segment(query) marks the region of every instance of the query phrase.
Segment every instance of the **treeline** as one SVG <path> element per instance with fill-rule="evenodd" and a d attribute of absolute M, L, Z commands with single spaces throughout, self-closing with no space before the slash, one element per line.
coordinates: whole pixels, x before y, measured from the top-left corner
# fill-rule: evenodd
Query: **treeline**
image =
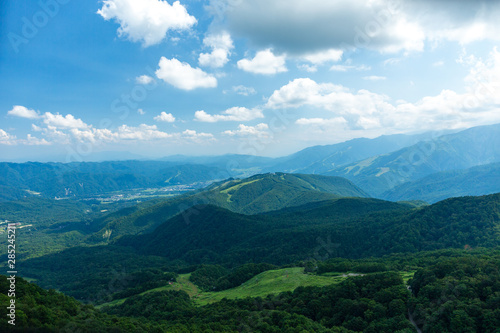
<path fill-rule="evenodd" d="M 219 265 L 202 265 L 191 273 L 189 280 L 205 291 L 220 291 L 236 287 L 249 280 L 253 277 L 265 271 L 278 268 L 277 266 L 265 263 L 256 264 L 252 263 L 248 263 L 238 267 L 231 271 Z"/>
<path fill-rule="evenodd" d="M 194 332 L 200 332 L 208 330 L 223 332 L 309 332 L 395 332 L 405 330 L 412 333 L 412 327 L 406 318 L 406 304 L 409 297 L 409 293 L 398 274 L 388 272 L 352 278 L 340 284 L 326 287 L 299 287 L 295 291 L 261 298 L 250 298 L 242 300 L 223 300 L 217 303 L 197 308 L 183 291 L 173 291 L 157 293 L 150 293 L 130 298 L 121 305 L 107 308 L 103 311 L 111 314 L 123 316 L 143 317 L 166 326 L 167 331 L 176 330 Z"/>
<path fill-rule="evenodd" d="M 378 258 L 357 260 L 345 259 L 332 259 L 309 266 L 317 272 L 351 272 L 355 270 L 387 270 L 348 278 L 337 284 L 323 287 L 299 287 L 292 291 L 266 297 L 226 300 L 203 306 L 196 306 L 185 292 L 173 290 L 147 293 L 130 297 L 122 304 L 97 310 L 92 305 L 84 305 L 74 299 L 53 290 L 47 291 L 18 277 L 16 287 L 16 330 L 27 332 L 27 328 L 50 332 L 78 331 L 83 332 L 288 332 L 389 332 L 408 333 L 417 331 L 407 316 L 411 314 L 415 324 L 425 333 L 469 332 L 496 333 L 500 323 L 500 248 L 488 249 L 467 249 L 460 250 L 444 250 L 411 254 L 401 254 Z M 225 280 L 235 281 L 268 266 L 263 265 L 245 265 L 232 271 L 216 266 L 192 267 L 193 273 L 213 273 L 214 282 Z M 0 306 L 5 308 L 10 300 L 7 294 L 8 282 L 4 276 L 0 276 Z M 408 281 L 409 289 L 396 269 L 417 269 L 414 277 Z M 159 271 L 149 270 L 144 275 L 158 278 L 162 275 Z M 0 323 L 0 330 L 6 331 L 9 327 L 5 320 Z M 132 288 L 140 287 L 139 276 L 135 282 L 129 282 Z M 171 278 L 176 275 L 164 275 Z M 311 261 L 302 264 L 308 265 Z"/>

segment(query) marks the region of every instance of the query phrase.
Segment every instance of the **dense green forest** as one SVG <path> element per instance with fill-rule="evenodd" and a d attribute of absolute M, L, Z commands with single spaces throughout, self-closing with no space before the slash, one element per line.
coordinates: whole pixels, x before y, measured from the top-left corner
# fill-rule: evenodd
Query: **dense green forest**
<path fill-rule="evenodd" d="M 170 218 L 181 213 L 185 216 L 199 214 L 198 209 L 188 209 L 194 206 L 215 205 L 241 214 L 257 214 L 313 202 L 321 201 L 343 197 L 368 197 L 366 193 L 344 178 L 315 175 L 310 175 L 275 173 L 257 175 L 243 179 L 232 179 L 215 183 L 203 190 L 187 193 L 159 203 L 146 209 L 141 209 L 131 213 L 127 211 L 123 213 L 119 212 L 95 221 L 89 227 L 94 233 L 87 241 L 93 244 L 102 242 L 102 235 L 107 232 L 112 231 L 110 240 L 123 235 L 131 235 L 152 231 Z"/>
<path fill-rule="evenodd" d="M 17 302 L 18 324 L 15 329 L 38 328 L 45 331 L 124 332 L 415 332 L 417 327 L 424 332 L 495 332 L 499 326 L 500 194 L 452 198 L 430 205 L 420 202 L 392 202 L 365 197 L 365 193 L 347 180 L 335 177 L 275 173 L 255 176 L 243 180 L 231 179 L 167 200 L 161 198 L 133 205 L 129 202 L 104 203 L 97 200 L 51 200 L 36 197 L 0 204 L 0 217 L 21 222 L 27 226 L 18 230 L 19 260 L 17 267 L 25 280 L 18 277 Z M 8 280 L 3 277 L 1 306 L 8 304 Z M 13 329 L 2 321 L 3 329 Z"/>
<path fill-rule="evenodd" d="M 388 255 L 392 253 L 410 253 L 447 248 L 482 247 L 500 246 L 499 228 L 500 194 L 480 197 L 466 197 L 449 199 L 430 206 L 415 208 L 374 199 L 346 198 L 327 202 L 302 214 L 285 211 L 280 214 L 242 215 L 214 206 L 198 207 L 200 214 L 193 214 L 188 222 L 182 213 L 161 225 L 153 233 L 136 236 L 123 236 L 111 245 L 74 248 L 23 262 L 23 271 L 26 276 L 37 279 L 40 285 L 47 288 L 56 288 L 72 296 L 82 299 L 101 292 L 114 273 L 126 270 L 126 274 L 132 274 L 142 269 L 164 267 L 164 271 L 175 272 L 178 267 L 204 264 L 219 265 L 229 270 L 247 263 L 268 263 L 276 265 L 285 265 L 308 260 L 322 261 L 338 257 L 354 259 Z M 85 293 L 85 288 L 92 289 L 91 293 Z M 349 211 L 356 212 L 350 217 Z"/>
<path fill-rule="evenodd" d="M 47 331 L 107 332 L 111 331 L 130 332 L 148 331 L 155 332 L 375 332 L 415 332 L 415 324 L 424 332 L 496 332 L 500 324 L 498 305 L 500 290 L 500 247 L 487 249 L 443 250 L 410 254 L 396 254 L 379 258 L 355 259 L 332 258 L 322 262 L 302 262 L 311 271 L 306 274 L 321 275 L 356 271 L 365 273 L 347 278 L 338 283 L 321 287 L 298 287 L 293 290 L 264 297 L 222 300 L 213 304 L 198 306 L 187 293 L 181 290 L 166 290 L 132 295 L 118 305 L 104 307 L 98 310 L 91 305 L 85 305 L 54 290 L 45 290 L 20 278 L 17 279 L 16 314 L 16 330 L 23 331 L 29 327 L 43 328 Z M 203 266 L 196 268 L 180 268 L 179 272 L 191 269 L 204 270 L 213 276 L 225 273 L 224 277 L 230 280 L 244 272 L 255 271 L 269 266 L 262 265 L 252 266 L 247 265 L 228 271 L 221 268 L 217 271 Z M 0 283 L 2 293 L 0 302 L 2 307 L 7 306 L 8 280 L 3 276 Z M 406 282 L 401 273 L 402 268 L 415 270 L 415 275 Z M 160 271 L 146 271 L 146 275 L 156 276 Z M 130 279 L 130 290 L 137 288 L 137 284 Z M 172 272 L 164 281 L 175 279 L 176 275 Z M 8 325 L 3 321 L 1 325 L 5 331 Z M 410 314 L 414 324 L 408 319 Z"/>

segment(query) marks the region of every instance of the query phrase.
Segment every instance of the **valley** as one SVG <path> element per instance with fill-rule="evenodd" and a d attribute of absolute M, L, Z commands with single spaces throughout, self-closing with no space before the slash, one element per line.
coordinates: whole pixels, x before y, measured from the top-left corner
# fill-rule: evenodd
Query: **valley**
<path fill-rule="evenodd" d="M 265 158 L 249 162 L 245 156 L 190 158 L 178 156 L 169 161 L 133 161 L 67 164 L 57 163 L 0 163 L 0 186 L 4 189 L 0 204 L 0 227 L 16 222 L 20 328 L 48 326 L 57 331 L 127 331 L 204 332 L 209 331 L 286 332 L 416 332 L 415 325 L 424 332 L 455 332 L 459 325 L 480 332 L 493 332 L 500 324 L 497 308 L 500 250 L 500 187 L 497 148 L 489 146 L 473 152 L 479 141 L 496 141 L 497 126 L 446 133 L 426 142 L 428 135 L 383 137 L 350 141 L 326 147 L 314 147 L 277 160 Z M 434 147 L 408 173 L 394 167 L 430 145 Z M 0 239 L 2 263 L 7 263 L 7 238 Z M 228 161 L 241 161 L 235 168 L 223 170 Z M 2 307 L 9 298 L 2 292 L 0 300 Z M 472 305 L 475 311 L 463 310 Z"/>

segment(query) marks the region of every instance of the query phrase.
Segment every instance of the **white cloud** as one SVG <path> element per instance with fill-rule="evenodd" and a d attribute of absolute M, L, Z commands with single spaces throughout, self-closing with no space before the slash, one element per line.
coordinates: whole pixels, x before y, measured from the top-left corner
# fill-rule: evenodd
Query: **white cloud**
<path fill-rule="evenodd" d="M 327 119 L 321 118 L 302 118 L 298 119 L 295 123 L 299 125 L 317 125 L 322 126 L 327 125 L 325 126 L 338 125 L 344 125 L 346 124 L 346 120 L 342 117 L 338 117 L 334 118 Z"/>
<path fill-rule="evenodd" d="M 73 115 L 69 114 L 65 116 L 58 114 L 53 114 L 47 111 L 43 116 L 43 121 L 46 125 L 51 126 L 58 128 L 76 128 L 80 129 L 85 128 L 89 126 L 80 119 L 76 119 Z"/>
<path fill-rule="evenodd" d="M 15 105 L 12 109 L 7 112 L 8 115 L 13 116 L 30 119 L 36 119 L 40 117 L 40 114 L 36 111 L 19 105 Z"/>
<path fill-rule="evenodd" d="M 155 82 L 154 78 L 151 77 L 147 75 L 142 75 L 137 77 L 136 78 L 136 83 L 138 84 L 147 85 Z"/>
<path fill-rule="evenodd" d="M 123 125 L 118 128 L 116 134 L 116 138 L 124 140 L 137 140 L 146 141 L 158 139 L 162 139 L 169 138 L 173 137 L 173 135 L 158 130 L 156 125 L 150 125 L 142 124 L 137 127 L 127 126 L 129 125 Z"/>
<path fill-rule="evenodd" d="M 246 59 L 239 60 L 237 63 L 238 68 L 248 72 L 259 74 L 265 74 L 269 75 L 287 71 L 285 64 L 285 55 L 275 56 L 270 49 L 265 49 L 267 50 L 257 52 L 254 58 L 250 60 Z"/>
<path fill-rule="evenodd" d="M 239 86 L 233 86 L 231 90 L 237 94 L 244 96 L 247 96 L 256 94 L 258 92 L 252 87 L 248 87 L 241 85 L 237 85 Z M 227 93 L 227 91 L 224 91 L 224 93 Z"/>
<path fill-rule="evenodd" d="M 168 30 L 187 30 L 197 23 L 196 18 L 188 14 L 187 9 L 176 0 L 171 6 L 167 1 L 157 0 L 104 0 L 102 8 L 96 12 L 106 20 L 114 19 L 120 26 L 117 32 L 120 37 L 125 37 L 134 42 L 140 42 L 145 47 L 160 43 L 166 36 Z"/>
<path fill-rule="evenodd" d="M 161 79 L 177 88 L 185 90 L 192 90 L 198 88 L 212 88 L 217 86 L 217 79 L 211 75 L 198 68 L 193 68 L 187 63 L 181 62 L 175 58 L 169 59 L 161 57 L 159 64 L 159 69 L 155 72 L 158 78 Z"/>
<path fill-rule="evenodd" d="M 201 53 L 199 56 L 199 62 L 200 66 L 207 66 L 215 68 L 219 68 L 224 66 L 229 60 L 228 57 L 230 54 L 230 50 L 234 48 L 232 40 L 229 34 L 225 31 L 217 35 L 209 35 L 203 39 L 203 44 L 207 47 L 212 49 L 212 53 Z"/>
<path fill-rule="evenodd" d="M 39 131 L 43 132 L 43 135 L 51 140 L 51 141 L 56 142 L 60 144 L 66 144 L 70 143 L 70 136 L 62 131 L 53 126 L 48 126 L 44 128 L 39 127 L 35 125 L 32 125 L 34 131 Z"/>
<path fill-rule="evenodd" d="M 168 122 L 170 123 L 175 122 L 175 118 L 171 113 L 161 112 L 161 114 L 155 117 L 154 118 L 155 121 L 162 122 Z"/>
<path fill-rule="evenodd" d="M 138 114 L 143 115 L 146 113 L 143 109 L 139 108 L 137 111 Z"/>
<path fill-rule="evenodd" d="M 435 67 L 440 67 L 444 65 L 444 61 L 436 61 L 438 62 L 434 62 L 432 65 Z"/>
<path fill-rule="evenodd" d="M 354 66 L 356 65 L 334 65 L 330 67 L 330 70 L 333 71 L 346 72 L 350 70 L 362 71 L 366 71 L 371 70 L 371 67 L 370 66 L 362 65 Z"/>
<path fill-rule="evenodd" d="M 311 73 L 317 72 L 317 66 L 313 65 L 303 64 L 299 64 L 297 67 L 302 70 L 304 70 Z"/>
<path fill-rule="evenodd" d="M 312 53 L 305 54 L 305 55 L 301 57 L 305 60 L 306 60 L 315 65 L 319 65 L 323 64 L 327 62 L 336 62 L 341 60 L 343 54 L 342 50 L 333 49 L 329 49 L 329 50 Z"/>
<path fill-rule="evenodd" d="M 117 141 L 118 137 L 117 133 L 113 132 L 108 129 L 103 129 L 89 128 L 84 130 L 80 130 L 75 128 L 70 130 L 70 134 L 71 134 L 73 138 L 80 142 L 90 142 L 95 144 L 98 142 L 108 142 Z M 127 125 L 122 125 L 125 126 Z"/>
<path fill-rule="evenodd" d="M 299 57 L 302 60 L 309 62 L 311 64 L 302 64 L 298 65 L 299 69 L 305 70 L 308 72 L 317 72 L 317 65 L 322 65 L 329 62 L 336 62 L 341 60 L 343 54 L 342 50 L 333 49 L 329 49 L 329 50 L 311 53 L 307 53 Z"/>
<path fill-rule="evenodd" d="M 247 126 L 243 124 L 239 125 L 237 130 L 232 131 L 230 130 L 225 131 L 222 133 L 231 136 L 249 137 L 249 136 L 261 138 L 267 138 L 271 137 L 271 133 L 269 131 L 269 127 L 268 125 L 264 123 L 260 123 L 255 126 Z"/>
<path fill-rule="evenodd" d="M 388 79 L 384 76 L 377 76 L 373 75 L 371 76 L 367 76 L 363 77 L 363 80 L 374 81 L 379 81 Z"/>
<path fill-rule="evenodd" d="M 42 139 L 35 137 L 34 138 L 31 134 L 27 134 L 27 136 L 26 140 L 21 140 L 21 143 L 27 145 L 32 145 L 36 146 L 43 145 L 52 145 L 52 142 L 50 142 L 43 138 Z"/>
<path fill-rule="evenodd" d="M 2 129 L 0 129 L 0 144 L 7 145 L 14 145 L 18 142 L 16 142 L 16 137 L 12 135 L 11 135 L 4 130 Z"/>
<path fill-rule="evenodd" d="M 329 83 L 318 83 L 308 78 L 295 79 L 274 92 L 267 101 L 266 108 L 313 108 L 330 111 L 336 116 L 330 119 L 322 118 L 300 118 L 295 122 L 300 125 L 318 126 L 333 122 L 340 126 L 345 119 L 346 128 L 350 130 L 377 130 L 379 134 L 407 131 L 439 129 L 456 129 L 500 122 L 500 52 L 494 49 L 487 60 L 478 59 L 472 56 L 463 61 L 470 69 L 469 74 L 464 80 L 467 93 L 459 93 L 446 89 L 437 95 L 424 97 L 414 103 L 402 101 L 391 102 L 390 97 L 365 90 L 353 91 L 343 86 Z"/>
<path fill-rule="evenodd" d="M 210 142 L 215 140 L 214 136 L 210 133 L 198 133 L 194 130 L 190 130 L 188 129 L 182 132 L 182 138 L 191 141 L 198 143 L 205 143 Z"/>
<path fill-rule="evenodd" d="M 215 115 L 211 115 L 202 110 L 195 112 L 195 120 L 203 122 L 233 121 L 247 121 L 255 119 L 264 117 L 262 110 L 258 109 L 250 109 L 243 107 L 232 107 L 222 112 L 222 114 Z"/>

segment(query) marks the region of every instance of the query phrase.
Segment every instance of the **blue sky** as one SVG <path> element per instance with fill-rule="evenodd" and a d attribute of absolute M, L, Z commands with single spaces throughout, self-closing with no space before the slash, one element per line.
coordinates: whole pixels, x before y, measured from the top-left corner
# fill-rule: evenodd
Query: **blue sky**
<path fill-rule="evenodd" d="M 5 161 L 46 160 L 72 161 L 89 159 L 102 152 L 110 158 L 128 153 L 153 158 L 176 154 L 215 155 L 230 153 L 282 156 L 312 145 L 335 143 L 358 137 L 373 137 L 388 134 L 464 128 L 500 122 L 500 55 L 496 48 L 500 37 L 500 1 L 462 1 L 458 7 L 454 1 L 340 0 L 335 1 L 261 0 L 208 0 L 204 1 L 114 0 L 102 1 L 43 0 L 4 2 L 0 8 L 0 159 Z"/>

